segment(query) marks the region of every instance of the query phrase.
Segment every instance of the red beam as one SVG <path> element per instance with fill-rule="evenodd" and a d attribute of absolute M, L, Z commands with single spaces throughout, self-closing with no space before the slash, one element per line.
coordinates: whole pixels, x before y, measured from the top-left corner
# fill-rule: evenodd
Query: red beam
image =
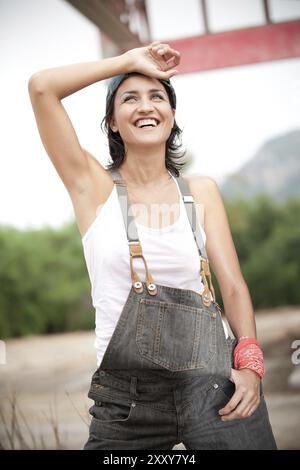
<path fill-rule="evenodd" d="M 180 73 L 189 73 L 256 63 L 300 57 L 300 21 L 290 21 L 290 22 L 266 25 L 261 27 L 256 27 L 233 31 L 194 37 L 176 40 L 162 41 L 168 43 L 174 48 L 180 51 L 181 55 L 181 62 L 178 68 Z"/>

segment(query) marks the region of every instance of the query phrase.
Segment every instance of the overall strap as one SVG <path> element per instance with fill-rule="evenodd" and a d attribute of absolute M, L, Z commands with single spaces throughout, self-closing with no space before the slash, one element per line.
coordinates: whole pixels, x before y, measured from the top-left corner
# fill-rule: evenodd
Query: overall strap
<path fill-rule="evenodd" d="M 210 271 L 209 262 L 200 228 L 200 221 L 197 223 L 198 220 L 193 197 L 190 190 L 188 184 L 180 174 L 177 178 L 178 185 L 182 196 L 189 221 L 194 237 L 198 249 L 200 260 L 200 273 L 204 288 L 201 295 L 203 300 L 204 305 L 210 306 L 212 298 L 216 303 L 216 299 Z"/>
<path fill-rule="evenodd" d="M 123 218 L 125 226 L 128 243 L 134 244 L 139 242 L 138 234 L 132 211 L 128 197 L 127 187 L 119 172 L 115 169 L 109 169 L 110 172 L 116 186 L 117 191 L 122 213 Z"/>
<path fill-rule="evenodd" d="M 183 200 L 189 221 L 194 237 L 198 250 L 200 258 L 208 260 L 205 247 L 200 228 L 200 224 L 197 221 L 197 215 L 194 202 L 194 199 L 190 191 L 189 187 L 187 183 L 182 176 L 178 176 L 177 180 Z"/>
<path fill-rule="evenodd" d="M 157 288 L 150 273 L 145 259 L 143 255 L 141 246 L 130 202 L 128 196 L 127 187 L 120 174 L 116 169 L 109 169 L 110 172 L 116 186 L 120 205 L 124 223 L 130 252 L 130 265 L 132 285 L 136 293 L 143 293 L 143 285 L 133 267 L 133 259 L 138 257 L 142 258 L 146 272 L 146 283 L 147 289 L 150 295 L 156 295 L 157 291 Z"/>

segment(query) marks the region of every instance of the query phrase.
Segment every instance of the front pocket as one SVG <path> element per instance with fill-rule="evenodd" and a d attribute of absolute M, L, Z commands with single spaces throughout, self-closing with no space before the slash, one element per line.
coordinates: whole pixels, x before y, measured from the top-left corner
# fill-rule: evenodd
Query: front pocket
<path fill-rule="evenodd" d="M 158 301 L 158 300 L 141 299 L 138 310 L 138 316 L 136 336 L 136 340 L 137 346 L 141 355 L 146 358 L 168 370 L 175 371 L 202 368 L 206 368 L 216 355 L 216 326 L 217 314 L 206 309 L 187 306 L 182 304 Z"/>
<path fill-rule="evenodd" d="M 136 405 L 134 401 L 130 404 L 124 404 L 109 402 L 96 402 L 89 410 L 89 412 L 97 423 L 125 422 L 129 420 L 133 410 Z"/>
<path fill-rule="evenodd" d="M 218 386 L 217 390 L 229 401 L 232 397 L 235 392 L 236 388 L 235 384 L 229 379 L 216 377 L 216 382 Z M 263 396 L 263 389 L 262 382 L 260 382 L 260 398 L 264 397 Z"/>

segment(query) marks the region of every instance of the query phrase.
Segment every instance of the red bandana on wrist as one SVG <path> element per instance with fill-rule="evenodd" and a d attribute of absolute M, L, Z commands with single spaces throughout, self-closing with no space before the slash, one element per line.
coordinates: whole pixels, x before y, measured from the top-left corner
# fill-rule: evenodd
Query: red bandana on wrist
<path fill-rule="evenodd" d="M 257 340 L 253 338 L 241 337 L 237 345 L 234 350 L 234 368 L 238 370 L 246 368 L 254 370 L 262 379 L 265 373 L 263 353 Z"/>

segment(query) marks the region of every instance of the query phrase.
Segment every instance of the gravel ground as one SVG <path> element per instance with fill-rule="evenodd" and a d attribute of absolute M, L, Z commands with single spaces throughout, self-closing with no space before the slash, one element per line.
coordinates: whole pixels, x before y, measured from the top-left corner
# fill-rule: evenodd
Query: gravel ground
<path fill-rule="evenodd" d="M 87 438 L 89 418 L 88 409 L 93 402 L 86 397 L 91 376 L 96 368 L 94 344 L 94 331 L 11 339 L 6 342 L 7 363 L 0 366 L 0 395 L 1 403 L 0 426 L 0 445 L 4 448 L 52 448 L 81 449 Z M 264 380 L 264 389 L 272 426 L 279 449 L 300 449 L 300 365 L 292 364 L 292 342 L 298 339 L 300 344 L 300 307 L 283 307 L 278 309 L 262 310 L 256 313 L 258 336 L 264 350 L 267 374 Z M 14 395 L 16 406 L 15 430 L 12 424 L 12 404 Z M 178 444 L 173 449 L 186 449 L 182 444 Z"/>

